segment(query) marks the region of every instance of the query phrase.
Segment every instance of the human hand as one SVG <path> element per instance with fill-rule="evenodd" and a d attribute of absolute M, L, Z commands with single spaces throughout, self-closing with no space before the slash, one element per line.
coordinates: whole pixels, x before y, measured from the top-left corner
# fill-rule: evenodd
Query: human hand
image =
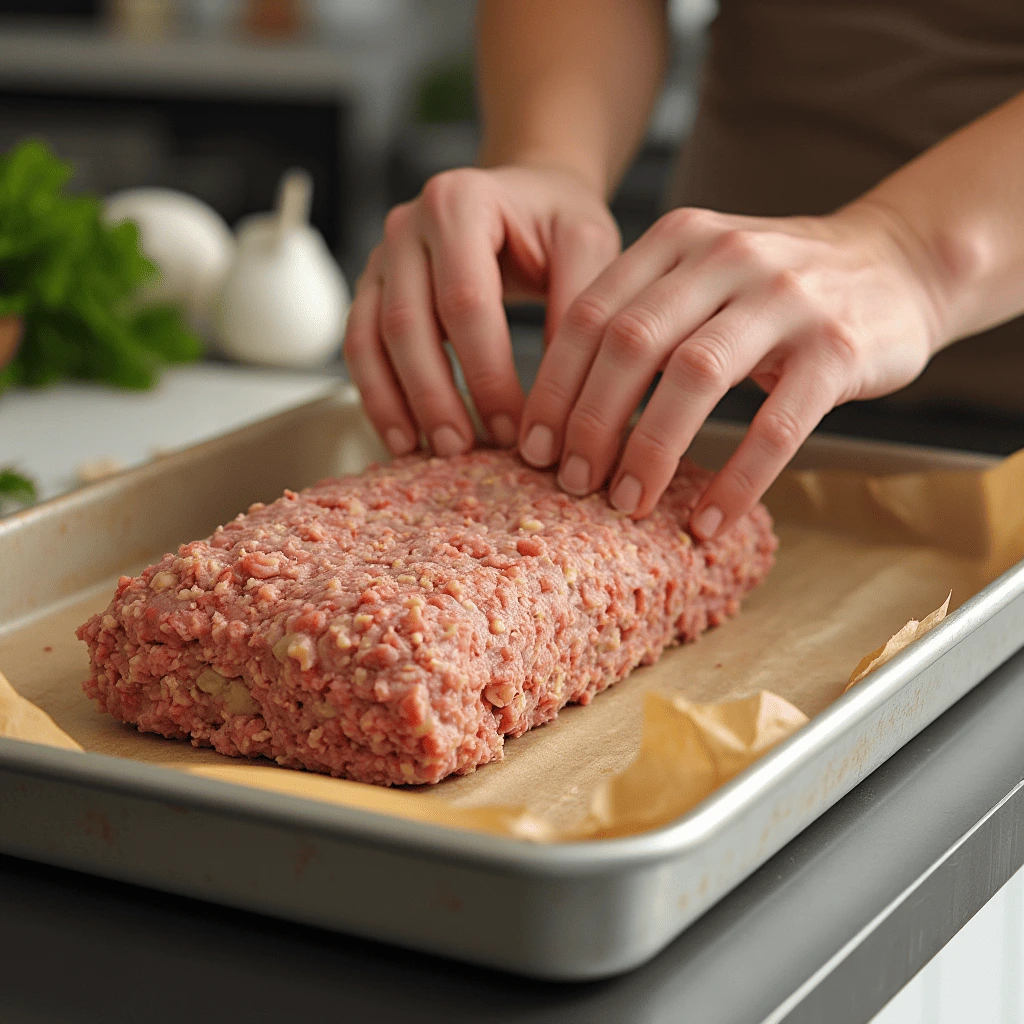
<path fill-rule="evenodd" d="M 361 393 L 369 417 L 394 455 L 414 450 L 421 430 L 437 454 L 448 456 L 467 450 L 475 440 L 472 424 L 455 384 L 443 343 L 447 338 L 457 355 L 475 406 L 494 441 L 503 446 L 515 444 L 524 400 L 513 362 L 503 298 L 533 297 L 547 300 L 547 335 L 551 335 L 568 305 L 619 252 L 619 234 L 602 196 L 570 171 L 528 166 L 508 166 L 485 170 L 465 168 L 442 173 L 429 180 L 417 200 L 395 207 L 386 218 L 383 242 L 374 250 L 358 284 L 348 320 L 344 349 L 350 372 Z"/>
<path fill-rule="evenodd" d="M 769 394 L 740 445 L 700 499 L 691 522 L 699 537 L 710 538 L 750 510 L 824 415 L 838 404 L 893 392 L 916 378 L 939 343 L 938 304 L 912 237 L 886 209 L 864 201 L 822 218 L 750 218 L 682 208 L 665 215 L 573 302 L 547 350 L 523 414 L 520 440 L 523 457 L 538 468 L 558 464 L 562 488 L 579 496 L 597 489 L 611 476 L 610 500 L 617 509 L 641 518 L 653 509 L 702 423 L 728 389 L 749 376 Z M 623 430 L 659 370 L 663 376 L 622 448 Z"/>

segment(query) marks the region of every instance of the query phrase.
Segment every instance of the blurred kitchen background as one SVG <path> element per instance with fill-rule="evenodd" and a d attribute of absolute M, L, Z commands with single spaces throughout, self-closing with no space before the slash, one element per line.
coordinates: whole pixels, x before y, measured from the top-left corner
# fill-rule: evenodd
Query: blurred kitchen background
<path fill-rule="evenodd" d="M 314 178 L 313 218 L 351 281 L 378 237 L 384 212 L 391 204 L 413 196 L 433 172 L 472 162 L 477 142 L 471 55 L 474 8 L 472 0 L 0 0 L 0 150 L 29 134 L 43 138 L 76 168 L 73 188 L 105 194 L 140 185 L 171 187 L 200 197 L 233 224 L 246 214 L 270 208 L 282 171 L 298 164 Z M 659 211 L 671 156 L 686 137 L 695 105 L 695 88 L 705 28 L 714 13 L 713 0 L 673 0 L 670 6 L 674 40 L 672 71 L 640 156 L 622 186 L 614 206 L 627 241 L 637 236 Z"/>

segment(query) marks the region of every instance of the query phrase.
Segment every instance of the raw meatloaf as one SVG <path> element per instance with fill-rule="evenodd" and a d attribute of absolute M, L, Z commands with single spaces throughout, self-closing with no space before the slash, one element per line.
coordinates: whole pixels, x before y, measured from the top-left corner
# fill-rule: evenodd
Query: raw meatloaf
<path fill-rule="evenodd" d="M 687 531 L 690 512 L 709 474 L 684 464 L 653 514 L 637 523 L 613 511 L 603 494 L 575 500 L 559 490 L 551 473 L 534 471 L 506 452 L 478 451 L 448 460 L 414 456 L 254 506 L 205 540 L 186 544 L 134 578 L 122 577 L 111 605 L 77 631 L 90 647 L 92 674 L 84 689 L 110 714 L 147 732 L 191 740 L 230 755 L 263 756 L 286 765 L 379 784 L 432 783 L 502 757 L 503 740 L 552 719 L 567 702 L 585 703 L 637 666 L 655 661 L 667 645 L 692 639 L 738 610 L 740 599 L 766 576 L 777 544 L 768 512 L 760 506 L 712 543 L 696 543 Z"/>

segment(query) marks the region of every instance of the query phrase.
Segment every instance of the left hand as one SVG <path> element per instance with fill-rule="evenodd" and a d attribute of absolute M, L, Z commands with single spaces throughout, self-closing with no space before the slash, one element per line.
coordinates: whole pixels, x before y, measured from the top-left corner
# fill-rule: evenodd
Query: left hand
<path fill-rule="evenodd" d="M 571 305 L 546 352 L 521 421 L 520 448 L 525 460 L 536 466 L 560 465 L 559 482 L 569 492 L 580 496 L 600 488 L 611 476 L 610 497 L 613 506 L 639 519 L 652 511 L 697 431 L 727 390 L 749 376 L 769 394 L 740 445 L 699 501 L 690 524 L 697 535 L 708 540 L 752 508 L 824 415 L 839 403 L 889 394 L 914 380 L 940 343 L 940 306 L 910 234 L 887 208 L 862 200 L 832 215 L 818 218 L 751 218 L 683 208 L 666 214 L 610 266 Z M 663 376 L 622 449 L 626 425 L 659 370 Z"/>

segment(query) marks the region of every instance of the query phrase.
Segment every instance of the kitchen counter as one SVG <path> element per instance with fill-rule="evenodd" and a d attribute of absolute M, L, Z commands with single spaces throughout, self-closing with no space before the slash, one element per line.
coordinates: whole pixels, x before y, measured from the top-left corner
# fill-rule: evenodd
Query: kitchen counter
<path fill-rule="evenodd" d="M 542 984 L 8 858 L 0 858 L 0 1016 L 4 1022 L 181 1022 L 244 1016 L 248 1022 L 344 1018 L 355 1021 L 630 1022 L 862 1022 L 870 1020 L 1024 864 L 1024 747 L 1018 738 L 1024 714 L 1024 652 L 968 695 L 791 843 L 648 965 L 619 979 L 584 985 Z M 335 381 L 330 376 L 279 374 L 211 365 L 173 370 L 153 395 L 126 395 L 78 386 L 0 399 L 0 464 L 13 459 L 39 475 L 48 494 L 59 490 L 82 458 L 114 457 L 130 463 L 148 457 L 152 447 L 178 447 L 315 396 Z M 1020 964 L 1008 958 L 1004 972 L 1010 982 L 973 995 L 971 1020 L 1011 1020 L 1020 1008 Z M 529 377 L 540 353 L 535 333 L 517 348 L 521 371 Z"/>

